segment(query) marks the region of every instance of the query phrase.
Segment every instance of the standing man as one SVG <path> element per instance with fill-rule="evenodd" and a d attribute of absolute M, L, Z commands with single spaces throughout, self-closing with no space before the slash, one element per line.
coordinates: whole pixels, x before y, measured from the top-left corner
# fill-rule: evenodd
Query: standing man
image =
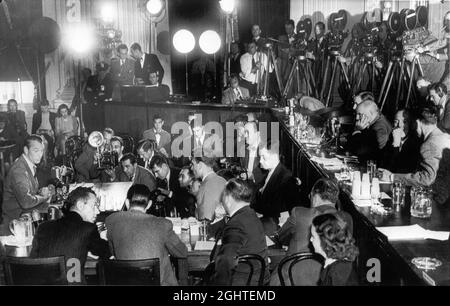
<path fill-rule="evenodd" d="M 157 71 L 158 81 L 161 85 L 164 75 L 164 70 L 158 58 L 155 54 L 143 53 L 141 46 L 137 43 L 133 43 L 130 48 L 131 50 L 131 55 L 135 60 L 135 84 L 140 85 L 150 85 L 150 71 Z"/>
<path fill-rule="evenodd" d="M 285 44 L 278 46 L 278 53 L 281 77 L 284 85 L 285 85 L 288 79 L 292 65 L 290 61 L 289 62 L 290 56 L 290 46 L 295 40 L 295 26 L 294 21 L 291 19 L 285 22 L 284 26 L 285 30 L 285 34 L 278 36 L 278 40 Z"/>
<path fill-rule="evenodd" d="M 118 58 L 113 58 L 111 62 L 111 72 L 114 83 L 120 86 L 125 85 L 133 85 L 135 70 L 134 72 L 135 66 L 135 61 L 128 57 L 128 48 L 126 44 L 120 44 L 117 48 L 117 52 Z"/>
<path fill-rule="evenodd" d="M 447 133 L 450 133 L 450 97 L 448 96 L 447 87 L 442 83 L 435 83 L 431 85 L 428 90 L 430 98 L 439 109 L 438 126 L 441 130 Z"/>
<path fill-rule="evenodd" d="M 238 75 L 241 71 L 240 66 L 240 61 L 241 53 L 240 49 L 239 44 L 238 42 L 232 42 L 230 46 L 230 75 L 234 74 Z"/>
<path fill-rule="evenodd" d="M 264 72 L 267 62 L 267 55 L 261 52 L 257 51 L 257 46 L 255 42 L 251 41 L 248 45 L 248 52 L 241 56 L 240 62 L 241 66 L 241 70 L 240 77 L 242 78 L 241 82 L 241 86 L 247 88 L 252 96 L 256 95 L 257 87 L 257 83 L 261 81 L 262 83 L 262 75 Z"/>
<path fill-rule="evenodd" d="M 157 145 L 157 150 L 162 154 L 168 158 L 170 157 L 171 137 L 170 133 L 169 133 L 163 129 L 164 121 L 161 115 L 155 114 L 153 118 L 153 128 L 147 130 L 143 132 L 143 139 L 148 139 L 156 141 Z"/>
<path fill-rule="evenodd" d="M 254 42 L 256 44 L 258 52 L 259 50 L 260 52 L 263 47 L 265 42 L 265 39 L 261 37 L 261 34 L 262 32 L 259 25 L 255 24 L 253 24 L 251 29 L 252 35 L 252 42 Z"/>
<path fill-rule="evenodd" d="M 19 218 L 22 213 L 29 212 L 34 209 L 46 208 L 48 199 L 52 196 L 47 188 L 39 189 L 39 184 L 36 175 L 36 168 L 42 158 L 44 151 L 43 141 L 39 136 L 31 135 L 25 140 L 24 153 L 14 162 L 9 171 L 5 180 L 3 196 L 2 216 L 3 222 L 1 228 L 2 234 L 10 235 L 9 226 L 9 222 L 14 219 Z"/>

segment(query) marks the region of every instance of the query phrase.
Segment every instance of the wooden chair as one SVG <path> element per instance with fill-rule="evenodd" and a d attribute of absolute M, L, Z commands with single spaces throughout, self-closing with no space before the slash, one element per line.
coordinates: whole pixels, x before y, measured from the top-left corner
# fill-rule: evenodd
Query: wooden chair
<path fill-rule="evenodd" d="M 97 268 L 99 279 L 101 285 L 139 285 L 160 286 L 160 261 L 158 257 L 153 259 L 137 260 L 103 260 L 99 261 Z"/>
<path fill-rule="evenodd" d="M 286 257 L 282 259 L 278 266 L 278 275 L 280 282 L 281 286 L 286 286 L 286 282 L 282 273 L 285 266 L 287 266 L 289 279 L 291 286 L 295 286 L 295 283 L 293 277 L 292 271 L 295 266 L 299 263 L 306 260 L 314 260 L 323 265 L 324 261 L 324 258 L 318 254 L 314 253 L 304 252 L 299 252 Z"/>
<path fill-rule="evenodd" d="M 7 256 L 4 262 L 5 279 L 7 285 L 67 285 L 67 281 L 66 268 L 64 256 L 45 258 L 27 258 L 13 257 Z"/>

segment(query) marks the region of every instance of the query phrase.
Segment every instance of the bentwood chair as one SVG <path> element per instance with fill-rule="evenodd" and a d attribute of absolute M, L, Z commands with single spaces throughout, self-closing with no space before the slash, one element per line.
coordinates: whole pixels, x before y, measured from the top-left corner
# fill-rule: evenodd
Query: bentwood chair
<path fill-rule="evenodd" d="M 277 271 L 281 286 L 288 286 L 283 273 L 287 267 L 287 272 L 289 280 L 291 286 L 296 286 L 293 275 L 293 270 L 295 267 L 303 269 L 307 269 L 311 272 L 317 274 L 317 280 L 320 273 L 320 269 L 324 262 L 324 258 L 318 254 L 314 253 L 304 252 L 299 252 L 286 257 L 282 259 L 278 266 Z M 307 271 L 302 271 L 303 273 L 295 273 L 298 274 L 307 275 Z M 318 264 L 316 265 L 313 264 L 315 263 L 310 261 L 314 261 Z"/>
<path fill-rule="evenodd" d="M 6 285 L 67 285 L 67 281 L 66 266 L 64 256 L 45 258 L 31 258 L 11 257 L 9 256 L 5 258 L 4 265 Z"/>
<path fill-rule="evenodd" d="M 153 259 L 137 260 L 103 260 L 99 261 L 97 268 L 99 279 L 101 285 L 137 285 L 160 286 L 160 261 L 158 257 Z"/>

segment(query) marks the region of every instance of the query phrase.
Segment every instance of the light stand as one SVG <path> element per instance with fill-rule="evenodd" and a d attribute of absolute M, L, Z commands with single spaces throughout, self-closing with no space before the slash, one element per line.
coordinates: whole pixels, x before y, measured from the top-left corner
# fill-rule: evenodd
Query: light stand
<path fill-rule="evenodd" d="M 189 95 L 189 89 L 188 72 L 188 68 L 187 53 L 183 54 L 185 55 L 185 80 L 186 94 L 187 98 Z"/>
<path fill-rule="evenodd" d="M 175 33 L 172 40 L 174 48 L 185 56 L 185 72 L 186 92 L 186 96 L 190 95 L 189 94 L 189 90 L 188 85 L 189 87 L 188 78 L 188 68 L 187 55 L 194 49 L 195 45 L 195 39 L 193 34 L 189 31 L 185 29 L 181 29 Z"/>

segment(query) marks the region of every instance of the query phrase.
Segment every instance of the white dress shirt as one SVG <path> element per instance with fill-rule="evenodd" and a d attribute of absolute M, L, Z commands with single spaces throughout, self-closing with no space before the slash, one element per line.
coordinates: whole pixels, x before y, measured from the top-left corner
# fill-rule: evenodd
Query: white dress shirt
<path fill-rule="evenodd" d="M 256 52 L 253 56 L 249 53 L 248 52 L 241 56 L 240 62 L 241 70 L 240 76 L 245 80 L 253 84 L 257 83 L 257 73 L 254 73 L 250 70 L 252 70 L 252 59 L 254 59 L 256 64 L 261 58 L 261 62 L 263 66 L 260 71 L 264 72 L 265 68 L 267 65 L 267 57 L 264 53 L 258 52 Z"/>

